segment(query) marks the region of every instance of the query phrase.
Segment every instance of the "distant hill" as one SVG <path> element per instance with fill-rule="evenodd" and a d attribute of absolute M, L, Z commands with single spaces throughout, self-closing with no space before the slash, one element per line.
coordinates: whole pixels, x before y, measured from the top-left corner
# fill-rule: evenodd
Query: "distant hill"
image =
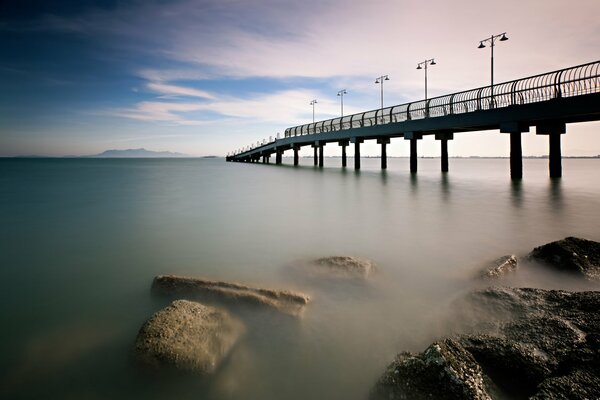
<path fill-rule="evenodd" d="M 143 148 L 137 149 L 115 150 L 107 150 L 102 153 L 94 155 L 87 156 L 85 157 L 98 158 L 164 158 L 187 157 L 191 157 L 185 154 L 173 152 L 165 151 L 153 151 L 147 150 Z"/>

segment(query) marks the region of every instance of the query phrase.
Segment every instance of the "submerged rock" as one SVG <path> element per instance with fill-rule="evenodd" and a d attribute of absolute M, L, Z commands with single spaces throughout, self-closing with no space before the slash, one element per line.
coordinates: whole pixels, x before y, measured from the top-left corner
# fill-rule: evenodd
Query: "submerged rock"
<path fill-rule="evenodd" d="M 490 263 L 481 273 L 481 277 L 485 279 L 498 279 L 511 273 L 516 271 L 518 266 L 518 262 L 515 255 L 508 255 L 499 258 Z"/>
<path fill-rule="evenodd" d="M 152 289 L 155 293 L 183 298 L 211 300 L 237 304 L 241 303 L 267 307 L 294 316 L 299 315 L 310 300 L 309 296 L 291 291 L 257 288 L 236 283 L 213 281 L 203 279 L 170 275 L 160 275 L 154 278 Z"/>
<path fill-rule="evenodd" d="M 347 256 L 330 256 L 314 260 L 309 264 L 320 272 L 336 276 L 356 278 L 367 278 L 375 272 L 377 268 L 374 262 L 362 258 Z"/>
<path fill-rule="evenodd" d="M 528 259 L 537 261 L 549 266 L 557 270 L 581 275 L 589 280 L 600 280 L 600 243 L 584 239 L 573 237 L 567 237 L 567 238 L 544 245 L 536 248 L 528 255 Z"/>
<path fill-rule="evenodd" d="M 379 380 L 372 392 L 371 399 L 423 399 L 427 398 L 444 399 L 489 399 L 528 398 L 583 399 L 600 398 L 600 292 L 574 292 L 534 289 L 490 288 L 470 293 L 468 299 L 479 311 L 486 310 L 490 319 L 503 316 L 490 332 L 454 336 L 434 343 L 423 353 L 416 355 L 401 352 Z M 513 316 L 508 320 L 503 319 L 507 315 Z"/>
<path fill-rule="evenodd" d="M 242 323 L 232 317 L 224 311 L 198 303 L 185 300 L 177 300 L 163 310 L 157 312 L 143 325 L 138 334 L 135 344 L 135 356 L 143 363 L 152 367 L 173 367 L 177 369 L 205 374 L 214 371 L 221 361 L 225 358 L 244 330 Z"/>

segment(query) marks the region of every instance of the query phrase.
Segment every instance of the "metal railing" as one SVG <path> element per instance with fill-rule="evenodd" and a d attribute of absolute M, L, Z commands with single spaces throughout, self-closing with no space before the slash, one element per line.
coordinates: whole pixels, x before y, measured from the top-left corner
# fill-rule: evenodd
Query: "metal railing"
<path fill-rule="evenodd" d="M 286 129 L 284 137 L 289 137 L 322 133 L 387 124 L 419 119 L 452 115 L 545 101 L 556 98 L 567 97 L 600 92 L 600 60 L 585 64 L 556 71 L 494 85 L 493 89 L 489 86 L 413 102 L 302 125 Z"/>

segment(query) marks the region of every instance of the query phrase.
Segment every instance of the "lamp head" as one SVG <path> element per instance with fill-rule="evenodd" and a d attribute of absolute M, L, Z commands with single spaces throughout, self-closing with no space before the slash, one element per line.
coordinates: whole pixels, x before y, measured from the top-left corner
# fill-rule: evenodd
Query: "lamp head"
<path fill-rule="evenodd" d="M 421 65 L 419 64 L 416 69 L 418 70 L 422 69 Z"/>
<path fill-rule="evenodd" d="M 379 81 L 379 79 L 376 79 L 375 83 L 377 84 L 381 83 Z"/>
<path fill-rule="evenodd" d="M 390 79 L 389 78 L 386 74 L 385 79 L 386 81 Z"/>
<path fill-rule="evenodd" d="M 436 65 L 436 63 L 434 59 L 433 58 L 430 64 L 431 65 Z"/>
<path fill-rule="evenodd" d="M 501 38 L 500 37 L 500 41 L 504 41 L 508 40 L 508 36 L 507 38 L 506 34 L 503 34 Z"/>
<path fill-rule="evenodd" d="M 487 47 L 482 43 L 484 42 L 480 42 L 480 45 L 478 47 L 479 49 Z"/>

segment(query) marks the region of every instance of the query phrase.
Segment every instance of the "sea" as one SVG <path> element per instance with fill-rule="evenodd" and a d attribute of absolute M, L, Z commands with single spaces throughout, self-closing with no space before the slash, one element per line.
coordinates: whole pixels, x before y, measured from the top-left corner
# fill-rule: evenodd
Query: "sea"
<path fill-rule="evenodd" d="M 600 241 L 600 159 L 563 159 L 563 178 L 549 179 L 547 159 L 524 159 L 524 179 L 511 182 L 508 159 L 450 159 L 450 173 L 440 173 L 440 159 L 419 159 L 419 173 L 411 175 L 407 158 L 389 158 L 387 170 L 380 170 L 380 159 L 363 158 L 361 171 L 340 168 L 340 158 L 326 158 L 324 168 L 313 167 L 312 158 L 302 158 L 298 168 L 286 157 L 282 165 L 230 163 L 221 158 L 157 159 L 12 159 L 0 160 L 0 399 L 291 399 L 366 399 L 373 385 L 398 352 L 422 352 L 430 343 L 457 330 L 455 301 L 467 292 L 491 284 L 576 290 L 600 290 L 596 284 L 535 267 L 524 268 L 498 282 L 482 281 L 478 274 L 488 263 L 504 255 L 524 256 L 535 247 L 570 235 Z M 150 293 L 154 276 L 173 274 L 244 283 L 255 286 L 299 291 L 312 297 L 302 316 L 296 318 L 258 311 L 244 314 L 246 331 L 219 368 L 210 376 L 149 370 L 139 365 L 132 353 L 136 336 L 143 322 L 169 302 Z M 297 267 L 317 258 L 337 255 L 361 257 L 377 263 L 377 272 L 366 280 L 316 276 Z"/>

